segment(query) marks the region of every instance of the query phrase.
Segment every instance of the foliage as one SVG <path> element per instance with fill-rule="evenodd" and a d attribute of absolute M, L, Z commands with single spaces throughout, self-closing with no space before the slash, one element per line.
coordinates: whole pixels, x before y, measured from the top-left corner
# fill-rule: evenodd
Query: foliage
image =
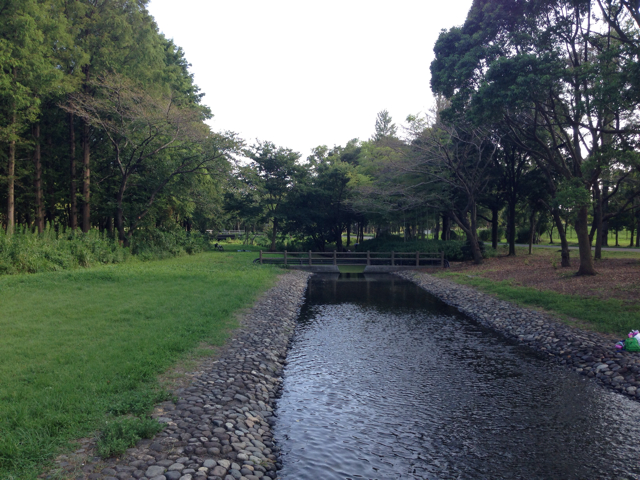
<path fill-rule="evenodd" d="M 232 133 L 213 133 L 204 122 L 211 114 L 194 82 L 183 50 L 161 34 L 146 7 L 147 1 L 106 0 L 102 2 L 42 0 L 9 1 L 3 3 L 0 30 L 0 173 L 0 203 L 7 206 L 0 215 L 0 224 L 11 234 L 15 225 L 38 228 L 41 233 L 46 220 L 59 232 L 66 226 L 76 229 L 78 216 L 82 212 L 82 229 L 86 234 L 93 226 L 111 232 L 114 222 L 121 240 L 126 247 L 136 229 L 171 223 L 203 231 L 218 227 L 221 193 L 228 173 L 227 152 L 239 148 L 239 142 Z"/>
<path fill-rule="evenodd" d="M 102 264 L 121 263 L 127 261 L 130 257 L 130 251 L 119 246 L 118 242 L 105 235 L 93 230 L 86 234 L 63 230 L 59 235 L 50 226 L 40 235 L 23 228 L 10 236 L 0 229 L 0 274 L 35 273 L 63 270 L 80 267 L 88 267 Z"/>
<path fill-rule="evenodd" d="M 491 241 L 491 236 L 492 234 L 491 229 L 483 229 L 478 231 L 478 239 L 484 242 L 488 242 Z M 500 241 L 500 239 L 504 238 L 505 234 L 505 230 L 503 227 L 499 227 L 498 230 L 497 237 L 498 235 L 498 241 Z"/>
<path fill-rule="evenodd" d="M 470 250 L 464 241 L 454 240 L 445 241 L 443 240 L 424 240 L 405 242 L 402 238 L 394 236 L 389 236 L 366 240 L 359 244 L 356 250 L 360 252 L 372 251 L 373 252 L 388 252 L 392 251 L 399 252 L 414 252 L 419 251 L 422 253 L 439 253 L 443 251 L 447 260 L 454 261 L 459 261 L 472 260 L 473 258 Z"/>
<path fill-rule="evenodd" d="M 58 233 L 49 225 L 41 235 L 22 227 L 11 236 L 0 230 L 0 274 L 37 273 L 128 262 L 133 257 L 140 260 L 151 260 L 199 253 L 211 249 L 209 238 L 197 231 L 188 232 L 175 226 L 171 229 L 155 228 L 138 230 L 134 236 L 131 248 L 122 248 L 118 241 L 96 230 L 91 230 L 86 234 L 63 229 Z"/>
<path fill-rule="evenodd" d="M 196 231 L 188 232 L 182 229 L 176 227 L 170 230 L 159 228 L 145 229 L 137 232 L 133 239 L 131 248 L 131 252 L 143 260 L 162 258 L 187 254 L 195 254 L 210 249 L 210 242 L 206 236 Z"/>

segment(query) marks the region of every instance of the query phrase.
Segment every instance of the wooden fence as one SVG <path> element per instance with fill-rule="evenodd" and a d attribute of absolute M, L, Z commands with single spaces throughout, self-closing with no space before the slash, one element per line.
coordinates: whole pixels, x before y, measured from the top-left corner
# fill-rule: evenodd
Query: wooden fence
<path fill-rule="evenodd" d="M 259 264 L 275 264 L 309 266 L 331 265 L 370 266 L 415 266 L 445 267 L 444 252 L 436 253 L 406 252 L 335 252 L 290 252 L 286 251 L 280 252 L 265 252 L 260 250 Z"/>

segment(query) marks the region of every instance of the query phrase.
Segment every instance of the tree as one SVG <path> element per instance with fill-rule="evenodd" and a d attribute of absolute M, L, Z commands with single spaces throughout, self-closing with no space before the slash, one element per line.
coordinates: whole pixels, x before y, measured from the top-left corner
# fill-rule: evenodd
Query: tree
<path fill-rule="evenodd" d="M 493 2 L 478 0 L 473 5 L 464 26 L 442 34 L 435 47 L 436 59 L 432 64 L 432 89 L 451 98 L 454 109 L 469 110 L 478 123 L 500 122 L 509 128 L 511 141 L 527 152 L 545 174 L 552 193 L 556 194 L 560 180 L 576 189 L 579 181 L 587 194 L 598 181 L 602 172 L 614 162 L 621 162 L 634 143 L 630 98 L 624 93 L 634 84 L 628 74 L 637 64 L 634 56 L 627 53 L 620 42 L 613 42 L 606 26 L 593 16 L 592 2 L 563 0 L 532 2 Z M 575 224 L 579 242 L 580 261 L 579 274 L 590 275 L 595 274 L 588 229 L 588 204 L 575 205 Z M 562 226 L 555 214 L 558 230 L 564 247 L 566 240 Z M 618 124 L 621 128 L 611 129 L 611 124 Z M 612 134 L 618 135 L 616 142 L 611 139 Z"/>
<path fill-rule="evenodd" d="M 393 122 L 389 113 L 386 109 L 381 111 L 377 115 L 375 126 L 375 132 L 371 140 L 378 142 L 390 137 L 396 137 L 397 131 L 397 127 Z"/>
<path fill-rule="evenodd" d="M 479 264 L 482 260 L 482 255 L 478 240 L 477 229 L 477 203 L 492 179 L 490 172 L 497 146 L 486 129 L 474 127 L 461 119 L 454 124 L 437 118 L 427 129 L 415 132 L 411 147 L 413 154 L 408 159 L 404 167 L 405 171 L 421 177 L 425 183 L 430 183 L 435 187 L 427 190 L 427 203 L 443 211 L 455 221 L 465 233 L 475 262 Z"/>
<path fill-rule="evenodd" d="M 56 38 L 60 20 L 53 6 L 34 0 L 12 0 L 4 2 L 0 8 L 0 15 L 3 20 L 0 25 L 0 141 L 8 147 L 7 184 L 7 207 L 6 226 L 8 234 L 13 232 L 15 223 L 15 193 L 16 143 L 27 141 L 23 135 L 28 127 L 39 119 L 42 97 L 58 87 L 61 79 L 61 74 L 53 57 L 52 44 L 56 41 L 63 43 L 66 38 Z M 36 150 L 34 159 L 39 166 L 39 133 L 35 137 Z M 41 194 L 39 185 L 35 189 Z"/>
<path fill-rule="evenodd" d="M 258 142 L 249 148 L 244 150 L 244 155 L 251 160 L 251 168 L 254 174 L 243 178 L 252 189 L 258 191 L 265 213 L 272 223 L 272 234 L 270 250 L 275 251 L 279 223 L 285 218 L 284 211 L 284 204 L 288 194 L 292 191 L 297 177 L 300 171 L 300 166 L 296 163 L 300 159 L 300 154 L 284 147 L 278 147 L 271 142 L 266 141 L 262 142 Z"/>
<path fill-rule="evenodd" d="M 288 231 L 298 233 L 311 240 L 319 251 L 325 251 L 326 243 L 335 243 L 337 251 L 342 251 L 342 232 L 348 228 L 355 217 L 350 206 L 353 191 L 349 184 L 359 148 L 356 141 L 351 141 L 344 147 L 335 147 L 330 151 L 324 146 L 315 148 L 296 184 L 296 188 L 289 195 L 285 206 Z"/>
<path fill-rule="evenodd" d="M 112 147 L 114 165 L 119 178 L 116 200 L 116 225 L 121 242 L 128 246 L 132 234 L 164 188 L 178 176 L 202 173 L 215 175 L 219 164 L 236 145 L 232 136 L 211 135 L 202 121 L 206 118 L 201 109 L 193 105 L 176 103 L 174 98 L 140 88 L 122 76 L 111 75 L 102 77 L 91 84 L 96 93 L 92 95 L 80 93 L 74 94 L 63 108 L 84 120 L 87 124 L 100 129 L 106 136 Z M 124 201 L 127 190 L 134 178 L 138 187 L 144 189 L 142 195 L 140 189 L 136 193 L 144 198 L 129 226 L 129 233 L 125 233 Z"/>

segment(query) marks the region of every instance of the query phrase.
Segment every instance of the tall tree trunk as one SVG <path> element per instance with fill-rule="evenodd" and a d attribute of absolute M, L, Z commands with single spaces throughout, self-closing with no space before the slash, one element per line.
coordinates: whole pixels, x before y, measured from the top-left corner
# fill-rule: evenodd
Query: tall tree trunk
<path fill-rule="evenodd" d="M 276 239 L 277 235 L 278 221 L 277 217 L 274 217 L 273 220 L 272 240 L 270 248 L 270 251 L 275 252 L 276 250 Z"/>
<path fill-rule="evenodd" d="M 510 196 L 508 203 L 507 235 L 507 239 L 509 247 L 509 256 L 516 256 L 515 242 L 516 232 L 516 197 L 515 193 Z"/>
<path fill-rule="evenodd" d="M 347 225 L 346 229 L 347 231 L 347 249 L 350 245 L 350 238 L 351 226 L 351 222 L 348 222 Z"/>
<path fill-rule="evenodd" d="M 82 191 L 83 195 L 82 222 L 82 232 L 87 233 L 90 229 L 90 127 L 88 123 L 83 120 L 83 136 L 82 140 L 83 152 L 83 187 Z"/>
<path fill-rule="evenodd" d="M 495 205 L 492 209 L 492 247 L 495 251 L 498 247 L 498 230 L 499 210 Z"/>
<path fill-rule="evenodd" d="M 34 185 L 35 193 L 36 227 L 39 234 L 43 233 L 44 227 L 44 204 L 42 186 L 42 162 L 41 155 L 40 132 L 40 124 L 36 123 L 33 127 L 34 149 L 34 160 L 35 174 Z"/>
<path fill-rule="evenodd" d="M 634 239 L 635 225 L 632 221 L 631 225 L 630 234 L 630 240 L 629 247 L 633 247 L 634 245 Z"/>
<path fill-rule="evenodd" d="M 536 214 L 535 210 L 533 210 L 530 215 L 529 222 L 530 233 L 529 238 L 529 255 L 533 254 L 532 253 L 532 246 L 534 242 L 535 231 L 536 227 Z"/>
<path fill-rule="evenodd" d="M 597 183 L 594 185 L 595 203 L 593 225 L 592 230 L 595 230 L 595 234 L 590 237 L 590 245 L 594 236 L 595 238 L 595 259 L 601 259 L 603 233 L 603 200 L 599 185 Z"/>
<path fill-rule="evenodd" d="M 49 171 L 47 185 L 47 197 L 48 199 L 46 211 L 46 220 L 48 223 L 50 228 L 53 227 L 55 219 L 56 209 L 55 189 L 54 180 L 52 177 L 53 167 L 53 160 L 52 137 L 50 133 L 48 133 L 46 137 L 46 142 L 47 148 L 45 158 L 46 156 L 45 168 L 48 173 Z M 50 128 L 47 129 L 50 131 Z"/>
<path fill-rule="evenodd" d="M 588 223 L 588 206 L 583 206 L 579 208 L 576 221 L 575 228 L 578 240 L 580 261 L 580 265 L 577 274 L 580 275 L 595 275 L 596 273 L 591 252 L 591 245 L 589 240 Z"/>
<path fill-rule="evenodd" d="M 447 241 L 445 240 L 450 240 L 450 220 L 448 214 L 443 214 L 442 217 L 443 223 L 441 239 Z"/>
<path fill-rule="evenodd" d="M 455 211 L 450 211 L 448 215 L 462 230 L 466 234 L 467 240 L 470 246 L 471 252 L 475 264 L 481 264 L 483 259 L 481 250 L 479 245 L 477 233 L 476 214 L 476 206 L 474 202 L 472 202 L 470 212 L 468 212 L 468 216 L 465 214 L 461 215 L 457 215 Z"/>
<path fill-rule="evenodd" d="M 440 231 L 440 216 L 441 215 L 437 214 L 435 216 L 436 221 L 435 226 L 433 239 L 437 240 L 439 239 Z"/>
<path fill-rule="evenodd" d="M 7 181 L 8 185 L 7 192 L 7 222 L 6 231 L 9 235 L 14 233 L 15 227 L 15 144 L 16 144 L 15 140 L 11 140 L 9 144 L 9 153 L 7 175 Z"/>
<path fill-rule="evenodd" d="M 554 243 L 553 240 L 553 229 L 555 228 L 555 224 L 554 226 L 552 222 L 550 229 L 549 235 L 550 237 L 550 242 L 548 243 L 552 244 Z"/>
<path fill-rule="evenodd" d="M 568 268 L 566 267 L 571 267 L 570 256 L 570 252 L 568 243 L 567 238 L 566 227 L 563 223 L 558 210 L 556 208 L 552 213 L 560 239 L 561 245 L 561 267 Z"/>
<path fill-rule="evenodd" d="M 618 247 L 619 247 L 619 230 L 616 229 L 615 232 L 615 246 Z"/>
<path fill-rule="evenodd" d="M 77 228 L 77 201 L 76 170 L 76 160 L 75 156 L 76 148 L 74 122 L 74 115 L 69 112 L 69 148 L 70 170 L 70 209 L 69 226 L 74 232 Z"/>
<path fill-rule="evenodd" d="M 117 199 L 116 218 L 115 217 L 116 224 L 116 228 L 118 232 L 118 238 L 122 245 L 126 247 L 129 246 L 129 240 L 125 232 L 123 202 L 124 193 L 126 188 L 126 183 L 122 182 L 118 191 L 116 201 Z"/>

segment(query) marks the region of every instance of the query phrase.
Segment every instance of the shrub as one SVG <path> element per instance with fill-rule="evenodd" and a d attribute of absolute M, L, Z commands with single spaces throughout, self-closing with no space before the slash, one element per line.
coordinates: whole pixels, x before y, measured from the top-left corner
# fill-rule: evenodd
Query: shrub
<path fill-rule="evenodd" d="M 42 234 L 35 233 L 26 228 L 21 228 L 11 235 L 7 235 L 4 231 L 0 231 L 0 274 L 25 273 L 34 273 L 61 270 L 79 267 L 87 267 L 98 264 L 119 263 L 126 261 L 129 256 L 129 250 L 121 248 L 116 241 L 94 230 L 86 234 L 79 232 L 57 232 L 52 228 L 48 226 Z"/>
<path fill-rule="evenodd" d="M 148 229 L 136 231 L 132 238 L 131 245 L 132 254 L 139 256 L 143 260 L 157 259 L 198 253 L 210 248 L 210 243 L 207 237 L 196 231 L 188 232 L 179 228 L 173 229 Z"/>
<path fill-rule="evenodd" d="M 36 233 L 25 227 L 18 228 L 14 234 L 8 235 L 0 228 L 0 274 L 35 273 L 126 262 L 134 254 L 143 260 L 157 259 L 201 252 L 210 248 L 210 241 L 199 232 L 189 233 L 181 229 L 168 230 L 154 229 L 137 231 L 133 236 L 131 248 L 123 248 L 116 239 L 111 238 L 105 233 L 94 230 L 85 233 L 63 229 L 58 231 L 48 226 L 42 234 Z"/>
<path fill-rule="evenodd" d="M 478 231 L 478 237 L 480 241 L 486 242 L 490 242 L 492 239 L 492 230 L 490 229 L 483 229 Z M 503 238 L 505 237 L 505 233 L 506 233 L 505 229 L 501 227 L 499 227 L 497 232 L 498 240 L 499 241 Z"/>
<path fill-rule="evenodd" d="M 366 240 L 357 246 L 356 251 L 383 251 L 412 252 L 419 251 L 423 253 L 437 253 L 444 251 L 445 259 L 453 261 L 460 261 L 472 259 L 469 248 L 468 252 L 464 250 L 465 241 L 453 240 L 445 241 L 441 240 L 403 241 L 401 237 L 393 236 L 387 237 L 380 237 L 370 240 Z"/>
<path fill-rule="evenodd" d="M 481 241 L 486 242 L 491 241 L 491 235 L 492 233 L 490 229 L 483 229 L 478 231 L 478 239 Z"/>

